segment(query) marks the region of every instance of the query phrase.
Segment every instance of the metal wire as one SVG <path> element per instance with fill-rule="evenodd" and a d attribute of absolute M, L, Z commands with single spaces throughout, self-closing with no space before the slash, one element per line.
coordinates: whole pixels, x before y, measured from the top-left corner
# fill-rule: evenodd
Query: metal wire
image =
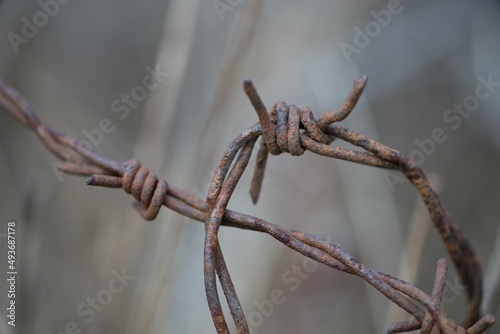
<path fill-rule="evenodd" d="M 457 225 L 453 222 L 421 169 L 403 154 L 351 130 L 334 124 L 346 118 L 354 108 L 367 82 L 367 77 L 363 76 L 354 81 L 353 88 L 341 108 L 327 112 L 317 121 L 308 107 L 299 107 L 281 102 L 275 103 L 268 112 L 252 82 L 248 79 L 244 83 L 244 89 L 258 116 L 259 122 L 235 138 L 223 154 L 209 188 L 207 198 L 203 200 L 158 178 L 136 160 L 119 163 L 91 151 L 74 138 L 47 127 L 38 119 L 31 107 L 20 94 L 0 79 L 0 107 L 35 133 L 50 152 L 57 156 L 61 161 L 59 168 L 64 173 L 88 177 L 87 185 L 115 188 L 122 188 L 136 199 L 134 205 L 142 217 L 147 220 L 154 219 L 163 205 L 183 215 L 205 223 L 204 262 L 205 290 L 210 311 L 217 333 L 230 333 L 222 308 L 216 283 L 218 277 L 238 333 L 250 333 L 249 327 L 227 268 L 218 239 L 219 226 L 227 226 L 266 233 L 290 248 L 318 262 L 340 271 L 362 278 L 389 299 L 412 315 L 414 319 L 393 323 L 387 333 L 400 333 L 420 329 L 422 333 L 482 333 L 496 322 L 492 314 L 481 317 L 480 308 L 482 293 L 482 271 L 478 256 Z M 460 326 L 444 312 L 440 305 L 447 274 L 447 264 L 445 259 L 438 260 L 434 289 L 430 295 L 404 281 L 390 275 L 366 267 L 337 245 L 323 240 L 316 236 L 271 223 L 261 219 L 227 209 L 229 200 L 249 162 L 253 147 L 260 136 L 263 137 L 255 165 L 250 192 L 253 202 L 257 202 L 264 177 L 268 154 L 278 155 L 284 152 L 299 156 L 306 150 L 325 156 L 376 167 L 401 171 L 416 188 L 431 216 L 432 220 L 467 288 L 468 304 L 464 322 Z M 367 152 L 349 150 L 330 145 L 334 139 L 340 139 L 362 148 Z"/>

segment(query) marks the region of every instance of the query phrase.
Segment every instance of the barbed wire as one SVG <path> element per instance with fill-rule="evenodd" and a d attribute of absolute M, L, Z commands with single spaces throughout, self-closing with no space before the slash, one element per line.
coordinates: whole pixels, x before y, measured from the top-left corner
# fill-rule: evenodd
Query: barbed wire
<path fill-rule="evenodd" d="M 360 277 L 390 300 L 409 313 L 414 319 L 392 323 L 387 333 L 401 333 L 420 329 L 422 333 L 482 333 L 494 324 L 495 318 L 489 314 L 481 317 L 480 306 L 482 298 L 482 270 L 478 256 L 460 229 L 452 220 L 421 169 L 402 153 L 335 123 L 344 120 L 351 113 L 367 83 L 367 77 L 363 76 L 354 81 L 352 90 L 339 110 L 329 111 L 316 121 L 310 108 L 276 102 L 268 111 L 250 79 L 244 82 L 244 89 L 260 121 L 237 136 L 224 152 L 212 180 L 205 200 L 198 197 L 158 178 L 136 160 L 119 163 L 96 153 L 74 138 L 44 125 L 38 118 L 29 104 L 19 93 L 5 82 L 0 79 L 0 107 L 36 134 L 48 150 L 60 159 L 59 170 L 68 174 L 86 176 L 88 185 L 123 189 L 136 199 L 134 206 L 145 220 L 153 220 L 163 205 L 185 216 L 205 224 L 204 257 L 204 281 L 209 310 L 218 333 L 230 333 L 222 308 L 216 282 L 218 277 L 238 333 L 250 333 L 249 327 L 226 265 L 218 238 L 220 225 L 266 233 L 290 248 L 318 262 L 337 270 Z M 306 150 L 324 156 L 401 172 L 417 190 L 425 205 L 437 230 L 467 289 L 468 304 L 464 321 L 459 326 L 440 306 L 447 274 L 447 263 L 445 259 L 438 260 L 434 285 L 431 295 L 400 279 L 367 267 L 337 245 L 310 234 L 301 232 L 285 226 L 273 224 L 262 219 L 227 209 L 230 198 L 248 164 L 256 141 L 262 136 L 249 194 L 255 204 L 258 200 L 269 154 L 278 155 L 284 152 L 299 156 Z M 341 139 L 366 151 L 352 150 L 330 145 L 334 139 Z"/>

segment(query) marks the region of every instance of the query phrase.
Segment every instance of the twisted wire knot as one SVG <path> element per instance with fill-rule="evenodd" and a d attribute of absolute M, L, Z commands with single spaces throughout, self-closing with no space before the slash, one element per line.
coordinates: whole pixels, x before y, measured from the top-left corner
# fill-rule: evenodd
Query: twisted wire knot
<path fill-rule="evenodd" d="M 122 187 L 127 193 L 131 194 L 138 201 L 133 205 L 143 218 L 147 220 L 153 220 L 158 214 L 163 204 L 167 194 L 168 186 L 166 180 L 158 179 L 155 174 L 149 172 L 148 167 L 141 166 L 138 160 L 134 159 L 125 162 L 126 168 L 122 178 Z"/>
<path fill-rule="evenodd" d="M 272 105 L 270 112 L 271 118 L 271 122 L 276 123 L 276 126 L 262 128 L 264 140 L 270 153 L 276 155 L 286 152 L 296 156 L 302 155 L 305 151 L 300 142 L 300 129 L 305 129 L 305 134 L 314 140 L 323 144 L 329 144 L 333 139 L 322 132 L 317 120 L 315 119 L 311 110 L 306 106 L 297 107 L 295 104 L 287 105 L 283 100 Z"/>
<path fill-rule="evenodd" d="M 310 109 L 306 106 L 298 107 L 294 105 L 288 105 L 283 101 L 273 104 L 269 113 L 266 108 L 251 80 L 245 80 L 243 86 L 248 97 L 258 116 L 262 130 L 262 134 L 269 153 L 277 155 L 287 151 L 293 155 L 301 155 L 305 150 L 300 141 L 300 128 L 306 129 L 304 134 L 320 144 L 330 144 L 334 138 L 325 134 L 331 124 L 344 120 L 351 112 L 356 105 L 367 82 L 367 76 L 365 75 L 355 80 L 352 88 L 348 96 L 339 110 L 332 110 L 326 113 L 318 120 L 315 119 Z"/>
<path fill-rule="evenodd" d="M 330 125 L 336 122 L 341 121 L 347 117 L 355 106 L 367 82 L 367 76 L 362 76 L 354 81 L 352 89 L 342 106 L 339 110 L 332 110 L 323 115 L 319 120 L 315 119 L 311 110 L 306 106 L 298 107 L 294 105 L 288 105 L 283 101 L 273 104 L 269 113 L 266 108 L 251 80 L 245 80 L 243 85 L 244 90 L 248 97 L 258 116 L 262 131 L 263 140 L 258 153 L 250 188 L 250 193 L 253 203 L 257 203 L 260 193 L 264 176 L 268 153 L 275 155 L 287 152 L 295 156 L 302 155 L 306 149 L 302 146 L 300 129 L 305 129 L 304 135 L 310 138 L 320 144 L 330 144 L 334 138 L 325 134 Z"/>
<path fill-rule="evenodd" d="M 137 201 L 133 204 L 134 207 L 145 220 L 153 220 L 158 214 L 166 198 L 168 190 L 168 185 L 166 181 L 159 179 L 145 167 L 141 165 L 138 160 L 134 159 L 125 162 L 122 176 L 94 174 L 89 177 L 86 182 L 89 185 L 113 188 L 123 188 L 125 192 L 132 195 Z M 84 172 L 88 172 L 87 168 Z"/>

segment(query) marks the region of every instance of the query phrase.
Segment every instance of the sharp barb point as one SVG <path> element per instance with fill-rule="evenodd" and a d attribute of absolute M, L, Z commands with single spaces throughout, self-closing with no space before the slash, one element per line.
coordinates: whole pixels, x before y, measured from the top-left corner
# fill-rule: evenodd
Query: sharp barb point
<path fill-rule="evenodd" d="M 95 175 L 93 175 L 89 176 L 86 180 L 86 184 L 89 185 L 94 185 L 95 177 Z"/>
<path fill-rule="evenodd" d="M 253 203 L 255 206 L 258 202 L 259 198 L 259 193 L 257 193 L 251 190 L 250 192 L 249 192 Z"/>

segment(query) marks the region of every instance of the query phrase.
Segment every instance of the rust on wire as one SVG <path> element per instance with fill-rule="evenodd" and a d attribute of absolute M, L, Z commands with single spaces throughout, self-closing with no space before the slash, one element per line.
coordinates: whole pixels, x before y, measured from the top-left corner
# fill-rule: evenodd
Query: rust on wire
<path fill-rule="evenodd" d="M 12 87 L 0 80 L 0 108 L 34 132 L 49 151 L 61 160 L 58 168 L 64 173 L 88 177 L 87 185 L 122 189 L 135 198 L 134 206 L 144 219 L 153 220 L 163 205 L 183 215 L 205 224 L 204 257 L 205 290 L 209 308 L 217 333 L 230 333 L 222 307 L 216 282 L 218 278 L 238 334 L 250 333 L 249 327 L 225 262 L 218 236 L 220 225 L 266 233 L 288 247 L 316 261 L 336 270 L 360 277 L 390 300 L 409 313 L 413 318 L 393 323 L 387 333 L 400 333 L 418 330 L 422 333 L 467 334 L 481 334 L 496 322 L 492 315 L 481 315 L 480 306 L 482 295 L 482 270 L 478 256 L 458 226 L 452 220 L 421 169 L 406 156 L 395 150 L 335 123 L 342 121 L 351 113 L 367 83 L 367 76 L 362 76 L 354 81 L 353 87 L 340 109 L 327 112 L 317 121 L 309 108 L 289 105 L 282 101 L 274 104 L 267 110 L 251 80 L 244 80 L 244 90 L 257 114 L 259 121 L 234 139 L 223 154 L 209 188 L 207 199 L 202 199 L 158 178 L 136 160 L 118 163 L 89 149 L 72 137 L 45 126 L 37 117 L 28 102 Z M 460 325 L 449 317 L 440 305 L 447 275 L 447 264 L 445 258 L 438 261 L 433 290 L 430 295 L 403 280 L 367 267 L 337 245 L 326 241 L 316 236 L 227 209 L 228 202 L 249 162 L 253 146 L 262 136 L 250 189 L 251 198 L 255 204 L 260 194 L 269 153 L 276 155 L 286 152 L 298 157 L 307 150 L 320 155 L 375 167 L 400 171 L 416 189 L 428 209 L 433 222 L 467 289 L 468 303 L 465 319 Z M 345 141 L 366 151 L 345 149 L 330 145 L 334 139 Z"/>

